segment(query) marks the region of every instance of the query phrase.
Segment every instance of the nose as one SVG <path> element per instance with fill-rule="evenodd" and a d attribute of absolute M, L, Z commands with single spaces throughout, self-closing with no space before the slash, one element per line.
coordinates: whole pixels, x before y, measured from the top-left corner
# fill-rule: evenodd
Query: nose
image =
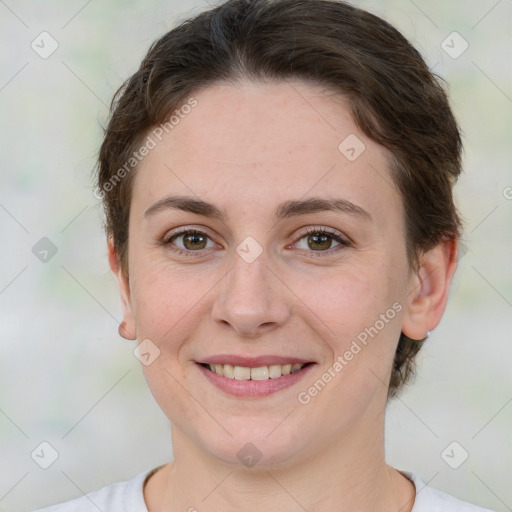
<path fill-rule="evenodd" d="M 250 263 L 235 254 L 233 266 L 219 285 L 219 292 L 214 302 L 212 313 L 214 321 L 223 324 L 224 328 L 228 327 L 234 330 L 240 338 L 254 338 L 284 325 L 290 316 L 291 303 L 290 299 L 291 293 L 269 265 L 269 261 L 263 254 Z"/>

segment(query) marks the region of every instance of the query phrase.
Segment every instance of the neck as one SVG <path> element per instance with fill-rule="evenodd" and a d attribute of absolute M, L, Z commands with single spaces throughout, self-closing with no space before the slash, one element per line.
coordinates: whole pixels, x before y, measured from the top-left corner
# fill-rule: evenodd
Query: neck
<path fill-rule="evenodd" d="M 176 427 L 172 429 L 174 461 L 160 470 L 144 491 L 149 512 L 172 512 L 176 511 L 209 512 L 259 511 L 264 507 L 267 512 L 300 511 L 355 510 L 359 512 L 392 511 L 411 512 L 415 495 L 414 484 L 384 462 L 384 419 L 383 414 L 378 420 L 378 429 L 373 421 L 367 431 L 361 430 L 319 444 L 312 455 L 289 461 L 278 468 L 245 468 L 222 461 L 208 453 Z"/>

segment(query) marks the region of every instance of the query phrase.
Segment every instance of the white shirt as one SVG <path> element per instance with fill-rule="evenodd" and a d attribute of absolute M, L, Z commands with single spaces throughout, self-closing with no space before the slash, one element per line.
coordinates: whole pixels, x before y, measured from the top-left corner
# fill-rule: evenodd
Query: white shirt
<path fill-rule="evenodd" d="M 38 510 L 33 512 L 96 512 L 100 510 L 104 512 L 148 512 L 143 495 L 143 486 L 145 481 L 157 468 L 141 473 L 131 480 L 112 484 L 83 496 L 67 502 Z M 412 512 L 493 512 L 491 511 L 462 501 L 450 495 L 425 485 L 421 479 L 413 473 L 400 471 L 415 484 L 416 496 Z"/>

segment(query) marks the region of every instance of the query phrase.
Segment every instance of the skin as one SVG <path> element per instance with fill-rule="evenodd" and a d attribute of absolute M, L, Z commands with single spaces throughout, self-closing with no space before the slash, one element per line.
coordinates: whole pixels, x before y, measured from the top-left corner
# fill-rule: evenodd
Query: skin
<path fill-rule="evenodd" d="M 421 266 L 416 273 L 408 266 L 405 247 L 404 210 L 389 173 L 389 152 L 363 134 L 355 124 L 342 97 L 329 96 L 312 83 L 297 82 L 216 84 L 194 94 L 199 104 L 144 159 L 135 175 L 129 224 L 128 275 L 123 274 L 111 239 L 108 243 L 110 265 L 119 282 L 124 314 L 120 332 L 126 339 L 151 340 L 161 352 L 152 364 L 142 367 L 151 391 L 171 423 L 174 460 L 157 471 L 147 482 L 143 491 L 149 511 L 253 511 L 346 510 L 394 512 L 412 510 L 415 492 L 412 482 L 384 461 L 384 417 L 391 366 L 401 330 L 412 339 L 421 339 L 438 325 L 445 308 L 451 279 L 456 267 L 457 241 L 442 243 L 421 257 Z M 298 384 L 263 398 L 247 399 L 228 397 L 207 381 L 194 362 L 221 353 L 249 355 L 274 354 L 301 357 L 317 364 Z M 299 403 L 296 395 L 313 385 L 365 328 L 372 326 L 396 302 L 402 308 L 307 405 Z M 280 202 L 313 197 L 346 199 L 368 211 L 371 220 L 347 212 L 323 211 L 277 220 L 272 215 Z M 144 212 L 157 201 L 172 194 L 190 196 L 212 203 L 227 213 L 226 221 L 166 208 L 145 218 Z M 352 240 L 346 247 L 332 239 L 318 248 L 303 230 L 324 227 Z M 355 134 L 367 147 L 355 161 L 349 161 L 337 148 L 349 134 Z M 163 245 L 178 228 L 196 228 L 209 236 L 198 249 L 183 236 Z M 262 253 L 249 264 L 235 250 L 250 235 L 262 247 Z M 251 468 L 244 467 L 236 453 L 250 441 L 261 453 L 261 460 Z M 178 255 L 171 248 L 200 252 L 199 256 Z"/>

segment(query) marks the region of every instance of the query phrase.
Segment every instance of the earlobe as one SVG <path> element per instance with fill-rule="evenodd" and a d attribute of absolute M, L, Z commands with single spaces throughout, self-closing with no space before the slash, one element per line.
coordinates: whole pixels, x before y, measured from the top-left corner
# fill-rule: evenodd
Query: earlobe
<path fill-rule="evenodd" d="M 133 340 L 137 339 L 136 333 L 135 322 L 131 301 L 129 282 L 129 278 L 124 273 L 121 267 L 118 255 L 114 245 L 113 239 L 110 235 L 107 242 L 109 265 L 118 282 L 119 289 L 123 313 L 123 319 L 118 328 L 119 335 L 128 340 Z"/>
<path fill-rule="evenodd" d="M 118 328 L 118 332 L 120 336 L 128 340 L 135 340 L 136 338 L 136 334 L 134 330 L 133 329 L 133 333 L 128 327 L 126 321 L 123 320 L 120 324 Z"/>
<path fill-rule="evenodd" d="M 402 333 L 413 340 L 421 340 L 427 337 L 429 332 L 433 330 L 439 323 L 445 310 L 448 298 L 451 281 L 457 266 L 458 240 L 446 239 L 422 256 L 419 271 L 411 278 L 406 311 L 402 326 Z"/>

